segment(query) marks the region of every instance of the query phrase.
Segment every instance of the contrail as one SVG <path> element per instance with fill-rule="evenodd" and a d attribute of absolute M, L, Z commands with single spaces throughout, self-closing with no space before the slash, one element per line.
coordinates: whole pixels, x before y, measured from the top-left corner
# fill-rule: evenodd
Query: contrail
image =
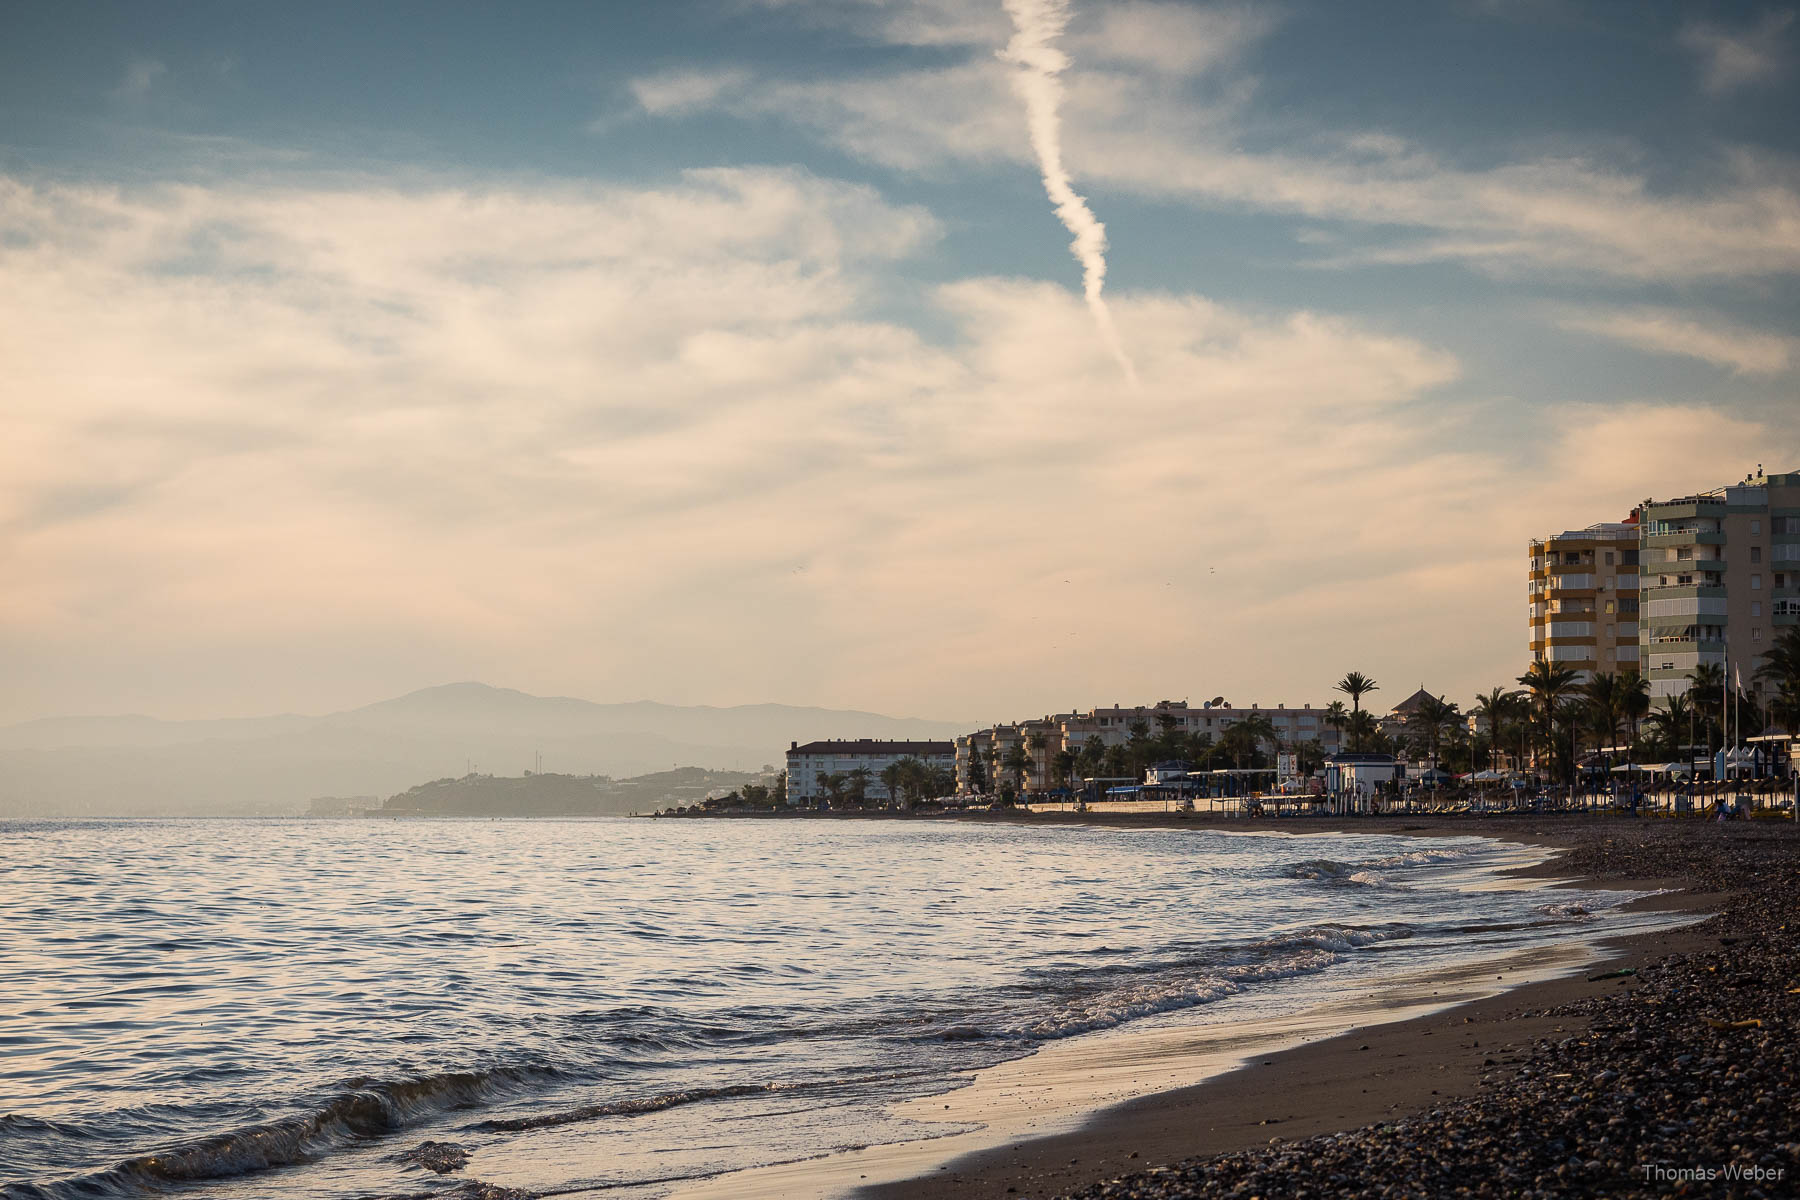
<path fill-rule="evenodd" d="M 1017 68 L 1012 75 L 1012 85 L 1026 107 L 1031 142 L 1041 167 L 1045 190 L 1060 220 L 1074 237 L 1071 250 L 1084 269 L 1084 294 L 1102 339 L 1134 387 L 1137 383 L 1136 370 L 1124 350 L 1102 292 L 1106 270 L 1105 253 L 1107 244 L 1104 227 L 1073 187 L 1061 156 L 1059 107 L 1063 90 L 1059 75 L 1071 65 L 1068 56 L 1054 46 L 1068 20 L 1068 0 L 1003 0 L 1016 32 L 999 57 Z"/>

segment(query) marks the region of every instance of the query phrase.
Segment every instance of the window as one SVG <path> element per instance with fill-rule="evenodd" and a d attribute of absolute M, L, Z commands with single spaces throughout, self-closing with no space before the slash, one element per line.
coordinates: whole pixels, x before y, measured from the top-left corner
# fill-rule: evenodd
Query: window
<path fill-rule="evenodd" d="M 1761 556 L 1762 552 L 1760 546 L 1752 546 L 1750 549 L 1750 561 L 1753 563 L 1760 563 L 1762 560 Z"/>
<path fill-rule="evenodd" d="M 1604 611 L 1608 614 L 1613 614 L 1615 611 L 1615 602 L 1611 600 L 1606 601 Z"/>
<path fill-rule="evenodd" d="M 1751 606 L 1751 617 L 1760 617 L 1762 614 L 1762 607 L 1760 602 L 1753 602 Z"/>
<path fill-rule="evenodd" d="M 1615 553 L 1612 551 L 1606 551 L 1604 555 L 1604 565 L 1609 566 L 1615 565 Z"/>
<path fill-rule="evenodd" d="M 1755 535 L 1760 534 L 1761 530 L 1761 525 L 1760 520 L 1752 519 L 1750 523 L 1750 534 Z"/>
<path fill-rule="evenodd" d="M 1762 586 L 1762 576 L 1759 574 L 1751 574 L 1751 590 L 1760 590 Z"/>
<path fill-rule="evenodd" d="M 1752 628 L 1752 641 L 1760 643 L 1763 639 L 1763 631 L 1760 627 Z"/>

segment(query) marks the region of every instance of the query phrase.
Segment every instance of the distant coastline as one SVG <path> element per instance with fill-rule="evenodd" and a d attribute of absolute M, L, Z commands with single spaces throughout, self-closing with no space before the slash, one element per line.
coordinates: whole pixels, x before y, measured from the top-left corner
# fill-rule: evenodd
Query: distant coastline
<path fill-rule="evenodd" d="M 740 787 L 759 778 L 758 773 L 683 767 L 624 779 L 598 775 L 571 775 L 528 772 L 518 777 L 470 774 L 457 778 L 444 778 L 415 786 L 359 813 L 371 818 L 436 817 L 566 817 L 635 814 L 667 805 L 690 806 L 723 789 Z"/>

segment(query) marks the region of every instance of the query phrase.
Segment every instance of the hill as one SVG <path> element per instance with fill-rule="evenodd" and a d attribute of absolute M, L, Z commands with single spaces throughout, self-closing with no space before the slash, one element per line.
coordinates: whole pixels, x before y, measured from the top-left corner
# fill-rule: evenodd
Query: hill
<path fill-rule="evenodd" d="M 588 816 L 650 812 L 672 805 L 691 805 L 704 799 L 709 792 L 738 787 L 757 778 L 756 773 L 686 767 L 627 779 L 590 776 L 531 774 L 516 778 L 475 775 L 442 779 L 422 784 L 389 798 L 374 814 L 382 816 Z"/>
<path fill-rule="evenodd" d="M 0 728 L 0 815 L 201 815 L 302 812 L 314 796 L 394 795 L 423 779 L 460 778 L 473 772 L 508 775 L 538 768 L 570 776 L 601 775 L 622 779 L 687 765 L 742 772 L 780 764 L 789 742 L 827 738 L 942 739 L 967 730 L 961 723 L 894 718 L 863 712 L 768 704 L 727 707 L 666 705 L 650 702 L 605 704 L 565 697 L 541 697 L 475 682 L 426 689 L 352 710 L 318 716 L 288 715 L 227 720 L 161 721 L 146 717 L 55 718 Z"/>

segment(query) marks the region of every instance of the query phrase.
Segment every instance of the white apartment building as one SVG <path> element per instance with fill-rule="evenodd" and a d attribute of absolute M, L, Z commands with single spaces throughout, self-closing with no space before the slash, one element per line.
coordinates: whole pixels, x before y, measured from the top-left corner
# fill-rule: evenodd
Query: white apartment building
<path fill-rule="evenodd" d="M 1775 638 L 1800 621 L 1800 472 L 1765 476 L 1760 470 L 1742 483 L 1668 501 L 1645 501 L 1642 526 L 1643 620 L 1640 626 L 1640 652 L 1653 699 L 1688 692 L 1688 676 L 1696 667 L 1715 664 L 1752 694 L 1766 694 L 1764 681 L 1754 680 L 1754 671 Z"/>
<path fill-rule="evenodd" d="M 955 763 L 955 747 L 951 742 L 928 741 L 886 741 L 859 739 L 815 741 L 803 744 L 792 742 L 786 756 L 787 782 L 787 800 L 790 805 L 812 804 L 828 797 L 829 792 L 819 781 L 821 775 L 847 775 L 859 769 L 869 772 L 864 795 L 868 800 L 883 801 L 892 799 L 880 773 L 895 762 L 908 758 L 917 759 L 928 766 L 952 769 Z"/>
<path fill-rule="evenodd" d="M 1325 710 L 1308 704 L 1297 708 L 1209 704 L 1192 707 L 1185 701 L 1162 701 L 1151 705 L 1102 707 L 1084 712 L 1048 715 L 1038 719 L 993 727 L 956 738 L 955 770 L 958 793 L 965 794 L 978 790 L 974 784 L 980 778 L 991 792 L 1013 774 L 1003 765 L 1014 747 L 1024 746 L 1030 763 L 1025 774 L 1025 791 L 1043 791 L 1052 785 L 1054 757 L 1063 752 L 1080 753 L 1092 737 L 1108 747 L 1129 743 L 1134 727 L 1141 724 L 1152 738 L 1169 728 L 1189 735 L 1207 734 L 1216 742 L 1232 725 L 1254 715 L 1268 719 L 1281 743 L 1289 746 L 1317 740 L 1328 754 L 1343 748 L 1340 733 L 1325 722 Z"/>

